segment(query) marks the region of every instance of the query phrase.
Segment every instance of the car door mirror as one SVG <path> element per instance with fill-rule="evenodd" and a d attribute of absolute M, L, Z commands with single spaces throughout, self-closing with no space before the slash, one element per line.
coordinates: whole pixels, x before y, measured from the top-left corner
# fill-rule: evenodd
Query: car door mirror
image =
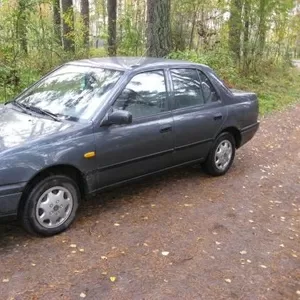
<path fill-rule="evenodd" d="M 102 121 L 102 125 L 123 125 L 132 123 L 132 114 L 129 112 L 125 110 L 121 110 L 115 109 L 108 113 L 106 120 L 103 123 Z"/>

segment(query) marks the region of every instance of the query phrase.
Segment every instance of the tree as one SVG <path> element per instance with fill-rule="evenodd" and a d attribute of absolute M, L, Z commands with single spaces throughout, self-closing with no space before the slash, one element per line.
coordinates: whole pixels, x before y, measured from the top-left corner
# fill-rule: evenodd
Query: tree
<path fill-rule="evenodd" d="M 73 4 L 72 0 L 62 0 L 63 22 L 63 44 L 64 50 L 72 52 L 75 52 L 75 46 L 73 34 L 74 24 L 74 17 Z"/>
<path fill-rule="evenodd" d="M 266 17 L 267 11 L 266 13 L 267 0 L 260 0 L 259 5 L 259 22 L 258 31 L 259 43 L 258 47 L 259 49 L 258 53 L 260 56 L 264 54 L 263 53 L 265 46 L 266 34 L 267 28 L 266 21 Z"/>
<path fill-rule="evenodd" d="M 170 15 L 171 10 L 170 5 L 170 0 L 147 0 L 147 34 L 146 32 L 147 40 L 147 50 L 148 56 L 163 57 L 169 54 L 171 48 L 171 44 Z"/>
<path fill-rule="evenodd" d="M 24 52 L 26 54 L 28 54 L 27 32 L 26 16 L 27 12 L 27 1 L 25 0 L 19 0 L 18 3 L 17 23 L 16 29 L 17 35 L 21 48 Z"/>
<path fill-rule="evenodd" d="M 53 0 L 53 14 L 54 30 L 55 36 L 59 42 L 60 46 L 62 44 L 61 29 L 61 13 L 60 4 L 60 0 Z"/>
<path fill-rule="evenodd" d="M 116 54 L 117 49 L 116 42 L 116 29 L 117 9 L 117 0 L 109 0 L 107 1 L 108 19 L 108 52 L 109 56 L 115 56 Z"/>
<path fill-rule="evenodd" d="M 81 14 L 84 26 L 84 45 L 89 49 L 89 26 L 90 21 L 89 14 L 89 0 L 81 0 Z"/>
<path fill-rule="evenodd" d="M 242 14 L 241 16 L 242 8 L 242 0 L 231 0 L 230 10 L 229 29 L 229 48 L 234 56 L 234 59 L 238 61 L 240 60 L 241 48 L 241 44 L 242 22 Z"/>
<path fill-rule="evenodd" d="M 243 36 L 244 34 L 243 45 L 243 67 L 245 72 L 247 73 L 249 69 L 250 63 L 249 53 L 250 47 L 250 42 L 249 44 L 250 38 L 250 17 L 251 9 L 250 0 L 245 0 L 244 7 L 244 29 Z"/>

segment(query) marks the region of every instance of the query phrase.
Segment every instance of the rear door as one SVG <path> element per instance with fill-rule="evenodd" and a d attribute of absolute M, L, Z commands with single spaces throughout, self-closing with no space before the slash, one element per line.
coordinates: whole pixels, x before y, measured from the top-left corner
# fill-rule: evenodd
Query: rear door
<path fill-rule="evenodd" d="M 199 70 L 191 68 L 171 68 L 169 72 L 172 84 L 173 106 L 175 146 L 174 159 L 176 164 L 180 164 L 189 161 L 194 161 L 206 158 L 210 148 L 217 133 L 220 129 L 224 121 L 227 117 L 227 111 L 215 89 L 205 74 Z"/>
<path fill-rule="evenodd" d="M 100 188 L 105 186 L 124 181 L 166 168 L 172 166 L 172 153 L 174 149 L 174 141 L 172 129 L 173 125 L 173 117 L 168 105 L 169 98 L 166 83 L 164 70 L 153 70 L 140 73 L 132 77 L 124 89 L 113 104 L 113 109 L 125 110 L 129 111 L 133 117 L 132 124 L 126 125 L 113 125 L 104 127 L 100 127 L 96 130 L 95 137 L 97 157 L 97 175 L 94 189 Z"/>

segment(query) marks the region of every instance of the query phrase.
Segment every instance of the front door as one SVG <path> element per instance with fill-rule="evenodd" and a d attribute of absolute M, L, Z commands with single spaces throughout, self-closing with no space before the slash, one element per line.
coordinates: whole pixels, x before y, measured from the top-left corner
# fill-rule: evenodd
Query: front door
<path fill-rule="evenodd" d="M 132 124 L 126 125 L 114 125 L 101 127 L 95 132 L 95 136 L 97 159 L 97 166 L 96 179 L 93 190 L 124 181 L 166 168 L 172 166 L 172 152 L 174 149 L 173 130 L 173 118 L 169 108 L 164 70 L 156 70 L 137 74 L 131 79 L 123 91 L 117 98 L 113 106 L 114 109 L 120 109 L 129 111 L 132 115 L 133 119 Z"/>
<path fill-rule="evenodd" d="M 172 79 L 174 107 L 173 113 L 174 121 L 175 149 L 174 156 L 175 163 L 179 164 L 200 159 L 204 159 L 207 155 L 215 137 L 227 116 L 227 108 L 223 105 L 214 88 L 205 74 L 197 69 L 170 69 L 171 80 Z"/>

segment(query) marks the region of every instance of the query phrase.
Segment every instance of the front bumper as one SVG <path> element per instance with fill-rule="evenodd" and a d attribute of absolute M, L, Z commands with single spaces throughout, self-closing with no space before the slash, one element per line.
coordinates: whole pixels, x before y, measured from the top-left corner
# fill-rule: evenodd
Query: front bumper
<path fill-rule="evenodd" d="M 0 186 L 0 219 L 11 217 L 16 217 L 18 212 L 18 209 L 22 194 L 22 192 L 26 184 L 27 183 L 20 183 L 18 184 L 8 185 L 4 186 Z"/>
<path fill-rule="evenodd" d="M 258 130 L 260 125 L 260 122 L 258 122 L 245 128 L 241 130 L 241 142 L 240 147 L 242 146 L 251 140 L 254 136 Z"/>

